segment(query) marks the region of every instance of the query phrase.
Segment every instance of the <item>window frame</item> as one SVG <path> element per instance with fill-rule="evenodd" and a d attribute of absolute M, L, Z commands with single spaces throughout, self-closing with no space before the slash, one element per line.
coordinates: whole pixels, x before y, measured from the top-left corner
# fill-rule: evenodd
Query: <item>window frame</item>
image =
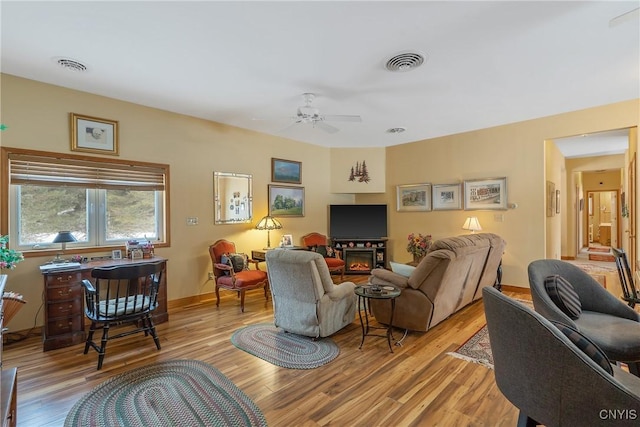
<path fill-rule="evenodd" d="M 0 147 L 0 164 L 2 173 L 0 173 L 0 234 L 5 235 L 15 231 L 16 224 L 13 220 L 18 213 L 15 204 L 17 196 L 11 188 L 10 164 L 12 155 L 34 156 L 49 158 L 58 162 L 66 160 L 77 162 L 98 163 L 107 167 L 121 168 L 125 166 L 145 168 L 152 168 L 161 170 L 164 178 L 164 191 L 155 191 L 156 200 L 157 219 L 159 223 L 159 235 L 160 241 L 153 241 L 155 247 L 170 247 L 170 168 L 168 164 L 164 164 L 72 154 L 61 153 L 6 147 Z M 68 244 L 77 253 L 97 252 L 122 247 L 125 242 L 117 241 L 112 244 L 107 244 L 94 240 L 94 244 L 90 246 L 79 244 Z M 57 245 L 46 245 L 46 247 L 38 248 L 24 248 L 20 249 L 26 257 L 45 256 L 59 252 Z M 101 214 L 89 215 L 89 229 L 96 226 L 94 218 L 101 215 L 106 219 L 104 205 L 94 204 L 94 209 L 103 210 Z M 93 187 L 96 197 L 91 204 L 101 199 L 97 194 L 106 194 L 105 190 L 98 185 Z M 104 222 L 98 225 L 97 238 L 107 241 L 104 237 Z"/>

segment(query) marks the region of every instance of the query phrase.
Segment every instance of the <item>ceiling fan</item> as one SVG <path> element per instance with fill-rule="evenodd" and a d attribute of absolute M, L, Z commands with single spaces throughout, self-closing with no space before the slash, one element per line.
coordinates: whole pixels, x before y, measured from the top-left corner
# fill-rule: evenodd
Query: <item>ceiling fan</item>
<path fill-rule="evenodd" d="M 297 107 L 297 115 L 291 118 L 295 121 L 291 125 L 300 124 L 305 124 L 310 123 L 313 127 L 317 127 L 329 133 L 335 133 L 339 131 L 339 129 L 326 123 L 326 121 L 360 122 L 363 121 L 359 115 L 326 115 L 320 114 L 319 108 L 316 108 L 311 105 L 316 95 L 312 93 L 304 93 L 303 98 L 305 105 Z"/>

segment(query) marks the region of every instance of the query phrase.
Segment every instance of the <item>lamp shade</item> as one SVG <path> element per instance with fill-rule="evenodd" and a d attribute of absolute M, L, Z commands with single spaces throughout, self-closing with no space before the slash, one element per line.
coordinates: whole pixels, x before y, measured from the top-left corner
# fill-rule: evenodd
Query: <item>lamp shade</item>
<path fill-rule="evenodd" d="M 276 219 L 271 216 L 267 215 L 262 218 L 256 226 L 256 229 L 261 230 L 270 230 L 281 229 L 283 228 L 281 223 Z"/>
<path fill-rule="evenodd" d="M 261 230 L 267 230 L 268 237 L 267 246 L 263 249 L 271 249 L 270 240 L 270 230 L 281 229 L 283 228 L 281 223 L 276 219 L 269 215 L 262 218 L 256 226 L 256 229 Z"/>
<path fill-rule="evenodd" d="M 56 236 L 53 241 L 52 243 L 61 243 L 76 242 L 77 240 L 70 231 L 60 231 Z"/>
<path fill-rule="evenodd" d="M 483 230 L 479 222 L 477 217 L 468 217 L 465 221 L 465 222 L 462 228 L 466 230 L 470 230 L 473 234 L 476 230 L 477 231 Z"/>

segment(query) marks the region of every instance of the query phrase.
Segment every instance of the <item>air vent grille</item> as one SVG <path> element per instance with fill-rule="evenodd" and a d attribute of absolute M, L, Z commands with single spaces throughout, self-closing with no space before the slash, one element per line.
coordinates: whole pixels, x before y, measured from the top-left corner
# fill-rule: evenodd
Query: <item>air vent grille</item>
<path fill-rule="evenodd" d="M 68 70 L 76 72 L 84 72 L 88 69 L 85 65 L 78 61 L 72 59 L 66 58 L 58 58 L 56 61 L 60 66 Z"/>
<path fill-rule="evenodd" d="M 418 67 L 424 63 L 425 58 L 422 54 L 415 52 L 405 52 L 394 56 L 387 61 L 385 66 L 387 70 L 395 72 L 402 71 L 402 72 L 411 70 Z"/>
<path fill-rule="evenodd" d="M 406 131 L 406 128 L 402 127 L 395 127 L 387 130 L 386 132 L 392 134 L 402 133 L 402 132 Z"/>

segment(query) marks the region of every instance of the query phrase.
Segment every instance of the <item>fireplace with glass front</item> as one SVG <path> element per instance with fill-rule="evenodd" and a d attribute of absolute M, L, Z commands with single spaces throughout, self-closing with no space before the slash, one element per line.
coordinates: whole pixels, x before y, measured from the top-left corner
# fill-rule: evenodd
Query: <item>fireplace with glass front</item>
<path fill-rule="evenodd" d="M 345 261 L 345 274 L 367 274 L 374 268 L 386 268 L 386 239 L 370 239 L 366 240 L 354 239 L 333 239 L 333 246 L 339 254 L 340 258 Z"/>

